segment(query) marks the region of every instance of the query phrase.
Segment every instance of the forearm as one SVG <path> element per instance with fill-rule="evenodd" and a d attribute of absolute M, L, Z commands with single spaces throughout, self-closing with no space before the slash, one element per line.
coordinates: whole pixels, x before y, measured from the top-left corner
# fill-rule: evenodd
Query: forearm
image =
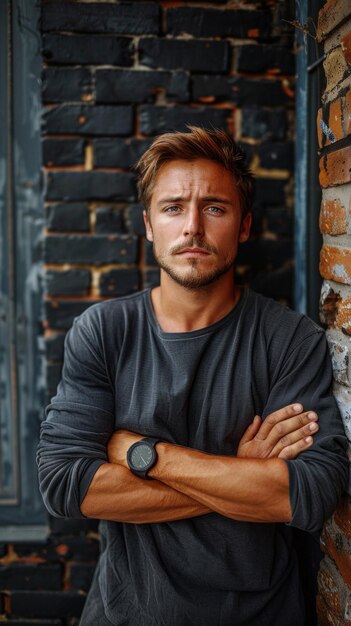
<path fill-rule="evenodd" d="M 289 479 L 287 464 L 281 459 L 245 459 L 211 455 L 193 449 L 162 443 L 157 443 L 158 461 L 149 474 L 166 485 L 196 500 L 201 504 L 225 516 L 239 521 L 260 522 L 287 522 L 291 520 L 291 511 L 289 499 Z"/>
<path fill-rule="evenodd" d="M 169 486 L 156 480 L 143 480 L 133 475 L 127 468 L 111 463 L 107 463 L 100 466 L 96 472 L 81 505 L 81 511 L 84 516 L 92 518 L 140 524 L 173 521 L 203 515 L 211 512 L 206 506 Z"/>

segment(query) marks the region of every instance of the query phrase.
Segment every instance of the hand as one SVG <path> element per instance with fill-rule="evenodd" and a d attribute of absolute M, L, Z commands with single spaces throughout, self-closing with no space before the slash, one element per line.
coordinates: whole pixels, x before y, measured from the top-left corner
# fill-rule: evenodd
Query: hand
<path fill-rule="evenodd" d="M 246 458 L 269 458 L 276 457 L 284 459 L 294 459 L 303 451 L 310 447 L 313 442 L 313 435 L 318 431 L 319 427 L 317 423 L 318 417 L 316 413 L 312 411 L 304 412 L 301 404 L 293 404 L 276 411 L 266 417 L 264 421 L 256 415 L 253 421 L 247 429 L 240 441 L 237 453 L 237 457 Z"/>
<path fill-rule="evenodd" d="M 112 435 L 108 443 L 107 448 L 108 458 L 109 462 L 121 465 L 127 468 L 127 452 L 130 446 L 134 443 L 144 438 L 144 436 L 130 431 L 124 430 L 116 430 Z"/>

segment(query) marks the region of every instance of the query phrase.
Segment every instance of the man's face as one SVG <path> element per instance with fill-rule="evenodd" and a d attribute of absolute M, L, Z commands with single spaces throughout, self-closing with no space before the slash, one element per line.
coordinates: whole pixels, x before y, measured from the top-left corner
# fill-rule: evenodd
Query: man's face
<path fill-rule="evenodd" d="M 150 212 L 144 216 L 148 240 L 153 242 L 155 257 L 162 271 L 179 284 L 189 289 L 196 289 L 213 283 L 229 271 L 233 273 L 233 266 L 237 253 L 238 242 L 246 241 L 249 235 L 251 220 L 251 213 L 242 220 L 239 198 L 232 175 L 221 164 L 205 159 L 198 159 L 193 161 L 177 160 L 168 162 L 162 166 L 157 176 L 151 199 Z"/>

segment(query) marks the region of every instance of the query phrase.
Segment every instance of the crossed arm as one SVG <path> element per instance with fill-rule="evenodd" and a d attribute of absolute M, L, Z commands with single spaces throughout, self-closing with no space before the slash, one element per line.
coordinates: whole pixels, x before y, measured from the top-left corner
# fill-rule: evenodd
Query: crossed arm
<path fill-rule="evenodd" d="M 312 435 L 318 430 L 317 415 L 313 412 L 304 412 L 302 405 L 290 405 L 271 414 L 263 423 L 257 415 L 241 440 L 236 457 L 213 455 L 163 442 L 157 443 L 158 461 L 150 473 L 154 481 L 145 481 L 133 475 L 127 467 L 126 454 L 130 445 L 142 438 L 142 435 L 120 430 L 113 434 L 108 445 L 109 463 L 101 465 L 95 474 L 81 506 L 81 512 L 88 517 L 136 523 L 164 522 L 198 516 L 213 512 L 241 521 L 289 521 L 291 517 L 288 469 L 284 459 L 291 459 L 312 445 Z"/>

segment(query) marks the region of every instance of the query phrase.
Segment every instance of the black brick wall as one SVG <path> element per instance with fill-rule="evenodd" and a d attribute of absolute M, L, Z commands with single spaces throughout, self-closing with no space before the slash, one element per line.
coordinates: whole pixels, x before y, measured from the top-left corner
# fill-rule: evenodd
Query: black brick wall
<path fill-rule="evenodd" d="M 292 246 L 291 181 L 293 162 L 291 115 L 294 107 L 294 71 L 293 34 L 285 19 L 293 18 L 283 0 L 250 3 L 215 0 L 200 4 L 195 0 L 178 7 L 168 2 L 112 2 L 43 1 L 40 29 L 43 62 L 42 85 L 43 120 L 42 137 L 46 222 L 43 251 L 46 270 L 42 347 L 47 398 L 54 394 L 60 376 L 64 337 L 74 318 L 90 305 L 104 298 L 123 295 L 158 283 L 159 276 L 150 245 L 145 241 L 141 207 L 138 203 L 132 166 L 157 133 L 185 128 L 188 123 L 226 128 L 239 140 L 258 179 L 252 239 L 239 250 L 238 280 L 278 299 L 290 301 L 292 289 Z M 0 622 L 7 625 L 76 626 L 99 552 L 96 522 L 50 519 L 51 534 L 45 543 L 0 545 Z"/>

